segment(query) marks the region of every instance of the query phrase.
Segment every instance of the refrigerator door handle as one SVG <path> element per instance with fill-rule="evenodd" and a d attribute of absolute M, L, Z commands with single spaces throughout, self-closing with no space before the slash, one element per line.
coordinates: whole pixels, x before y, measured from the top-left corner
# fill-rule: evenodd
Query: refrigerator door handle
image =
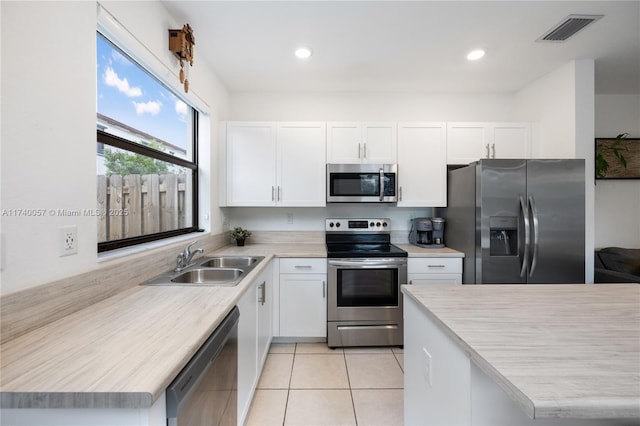
<path fill-rule="evenodd" d="M 523 196 L 520 196 L 520 203 L 521 211 L 524 223 L 524 230 L 525 236 L 524 251 L 521 268 L 520 275 L 521 279 L 522 278 L 526 277 L 529 261 L 530 241 L 530 231 L 529 216 L 528 205 Z"/>
<path fill-rule="evenodd" d="M 533 254 L 531 263 L 531 267 L 529 272 L 529 276 L 532 277 L 537 265 L 538 250 L 539 244 L 539 236 L 537 206 L 536 208 L 535 200 L 533 196 L 529 196 L 528 200 L 532 217 L 533 241 Z"/>

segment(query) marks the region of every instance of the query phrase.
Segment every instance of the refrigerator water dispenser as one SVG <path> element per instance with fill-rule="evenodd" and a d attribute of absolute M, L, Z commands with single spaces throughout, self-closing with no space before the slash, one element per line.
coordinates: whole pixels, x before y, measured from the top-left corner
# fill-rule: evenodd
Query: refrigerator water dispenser
<path fill-rule="evenodd" d="M 515 216 L 490 216 L 490 256 L 518 256 L 518 218 Z"/>

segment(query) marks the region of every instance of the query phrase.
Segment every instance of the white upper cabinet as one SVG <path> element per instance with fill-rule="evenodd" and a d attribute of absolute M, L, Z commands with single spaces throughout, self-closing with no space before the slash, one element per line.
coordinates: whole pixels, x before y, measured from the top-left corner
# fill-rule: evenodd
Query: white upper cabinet
<path fill-rule="evenodd" d="M 363 126 L 363 163 L 382 164 L 397 163 L 397 127 L 396 123 L 365 123 Z"/>
<path fill-rule="evenodd" d="M 483 151 L 487 138 L 487 129 L 483 123 L 447 123 L 447 164 L 468 164 L 481 158 L 485 158 Z"/>
<path fill-rule="evenodd" d="M 226 147 L 227 166 L 226 206 L 326 206 L 326 175 L 326 128 L 325 123 L 307 122 L 286 123 L 264 122 L 231 122 L 227 124 Z"/>
<path fill-rule="evenodd" d="M 277 206 L 326 206 L 326 128 L 325 123 L 279 123 L 277 130 Z"/>
<path fill-rule="evenodd" d="M 397 143 L 399 194 L 398 207 L 446 207 L 446 188 L 447 178 L 446 157 L 447 153 L 446 146 L 446 123 L 398 123 L 398 139 Z"/>
<path fill-rule="evenodd" d="M 362 129 L 360 123 L 327 123 L 327 163 L 343 164 L 358 163 L 362 162 Z"/>
<path fill-rule="evenodd" d="M 275 204 L 276 176 L 276 124 L 271 122 L 228 122 L 227 127 L 227 141 L 226 145 L 227 163 L 227 206 L 271 206 Z"/>
<path fill-rule="evenodd" d="M 467 164 L 485 158 L 531 158 L 531 123 L 495 123 L 472 122 L 468 123 L 447 123 L 447 164 Z"/>
<path fill-rule="evenodd" d="M 531 123 L 492 123 L 490 127 L 490 150 L 491 158 L 531 158 Z"/>
<path fill-rule="evenodd" d="M 395 123 L 368 123 L 346 122 L 329 122 L 327 126 L 327 162 L 335 164 L 374 163 L 396 163 L 397 159 L 396 148 L 397 128 Z"/>

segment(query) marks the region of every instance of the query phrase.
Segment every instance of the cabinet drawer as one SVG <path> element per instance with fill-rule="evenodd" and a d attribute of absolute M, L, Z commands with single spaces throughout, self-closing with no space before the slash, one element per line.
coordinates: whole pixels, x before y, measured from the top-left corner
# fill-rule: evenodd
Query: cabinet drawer
<path fill-rule="evenodd" d="M 462 258 L 410 258 L 408 260 L 408 265 L 407 269 L 408 273 L 435 273 L 440 274 L 447 273 L 462 273 Z"/>
<path fill-rule="evenodd" d="M 408 284 L 413 285 L 445 284 L 462 284 L 462 274 L 451 274 L 429 273 L 419 274 L 421 273 L 413 273 L 408 275 Z"/>
<path fill-rule="evenodd" d="M 280 274 L 293 273 L 297 274 L 306 273 L 327 273 L 327 258 L 280 258 Z"/>

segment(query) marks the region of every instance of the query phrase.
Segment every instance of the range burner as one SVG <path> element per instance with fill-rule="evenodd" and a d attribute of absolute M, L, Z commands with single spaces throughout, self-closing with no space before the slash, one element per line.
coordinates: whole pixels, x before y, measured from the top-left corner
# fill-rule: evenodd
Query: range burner
<path fill-rule="evenodd" d="M 390 243 L 390 218 L 380 219 L 327 219 L 325 228 L 326 234 L 327 254 L 329 258 L 365 258 L 388 257 L 407 257 L 407 252 Z"/>
<path fill-rule="evenodd" d="M 335 244 L 327 243 L 327 256 L 330 258 L 364 258 L 387 257 L 407 257 L 407 252 L 392 244 L 378 244 L 374 243 L 370 244 Z"/>

